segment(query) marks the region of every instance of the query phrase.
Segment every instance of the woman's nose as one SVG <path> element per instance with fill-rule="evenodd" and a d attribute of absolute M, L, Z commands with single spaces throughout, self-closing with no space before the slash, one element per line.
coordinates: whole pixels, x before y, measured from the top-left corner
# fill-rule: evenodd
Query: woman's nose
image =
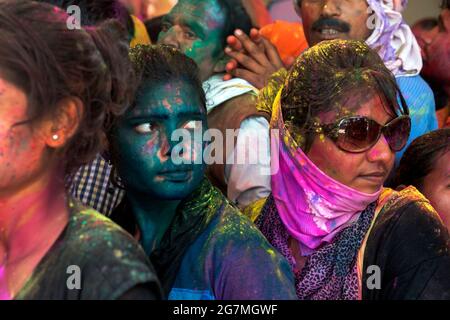
<path fill-rule="evenodd" d="M 178 49 L 180 49 L 180 44 L 178 40 L 178 35 L 179 33 L 177 29 L 179 27 L 175 26 L 173 26 L 159 39 L 159 43 L 162 44 L 164 44 L 175 48 Z"/>
<path fill-rule="evenodd" d="M 395 154 L 390 147 L 384 135 L 381 135 L 379 139 L 375 145 L 372 148 L 367 151 L 367 157 L 370 162 L 374 162 L 381 161 L 387 163 L 391 161 L 394 156 L 395 158 Z"/>

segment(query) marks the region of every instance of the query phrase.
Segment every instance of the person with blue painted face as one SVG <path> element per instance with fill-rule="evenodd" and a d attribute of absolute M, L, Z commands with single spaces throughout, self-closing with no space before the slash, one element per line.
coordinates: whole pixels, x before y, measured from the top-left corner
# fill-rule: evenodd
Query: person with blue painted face
<path fill-rule="evenodd" d="M 203 151 L 206 147 L 203 136 L 207 129 L 205 99 L 196 64 L 190 59 L 174 48 L 166 46 L 139 46 L 131 50 L 130 56 L 138 73 L 139 87 L 134 101 L 122 116 L 115 118 L 109 136 L 112 158 L 117 170 L 115 181 L 117 185 L 125 189 L 125 198 L 112 214 L 112 218 L 137 238 L 154 264 L 168 299 L 295 299 L 293 279 L 288 263 L 273 249 L 254 225 L 226 200 L 225 196 L 205 178 L 205 164 L 203 160 Z"/>

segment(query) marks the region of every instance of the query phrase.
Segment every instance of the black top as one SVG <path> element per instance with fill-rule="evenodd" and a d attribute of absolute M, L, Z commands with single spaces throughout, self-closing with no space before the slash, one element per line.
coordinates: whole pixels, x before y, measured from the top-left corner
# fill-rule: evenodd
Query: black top
<path fill-rule="evenodd" d="M 107 300 L 112 299 L 156 299 L 161 298 L 160 286 L 153 269 L 144 252 L 131 236 L 110 220 L 94 210 L 83 207 L 78 201 L 69 201 L 70 215 L 68 224 L 57 240 L 35 269 L 31 277 L 16 297 L 16 299 L 42 299 L 57 300 L 68 299 L 72 300 L 89 299 Z M 80 289 L 74 288 L 77 284 L 76 278 L 78 269 L 80 273 Z"/>
<path fill-rule="evenodd" d="M 373 284 L 371 277 L 375 271 L 363 272 L 362 283 L 362 289 L 363 299 L 377 300 L 382 299 L 396 300 L 403 299 L 411 300 L 418 299 L 450 299 L 450 242 L 449 233 L 425 198 L 416 192 L 409 192 L 408 197 L 397 197 L 378 215 L 368 239 L 364 255 L 364 265 L 363 270 L 367 271 L 369 266 L 378 266 L 381 271 L 381 284 L 380 289 L 368 289 L 367 280 Z"/>

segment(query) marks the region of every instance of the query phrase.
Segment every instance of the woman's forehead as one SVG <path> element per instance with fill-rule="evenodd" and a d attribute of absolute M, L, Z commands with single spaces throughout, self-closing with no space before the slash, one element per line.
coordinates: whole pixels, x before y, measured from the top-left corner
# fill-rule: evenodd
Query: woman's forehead
<path fill-rule="evenodd" d="M 172 19 L 178 19 L 185 23 L 195 23 L 210 32 L 217 28 L 223 29 L 225 22 L 225 14 L 218 0 L 180 0 L 168 15 Z"/>
<path fill-rule="evenodd" d="M 330 111 L 319 114 L 319 117 L 322 123 L 331 123 L 341 118 L 348 116 L 364 116 L 372 119 L 381 124 L 389 122 L 396 115 L 392 114 L 379 94 L 370 94 L 363 99 L 358 95 L 349 96 L 348 98 L 334 104 L 334 106 Z"/>
<path fill-rule="evenodd" d="M 134 116 L 139 115 L 164 115 L 173 116 L 180 113 L 196 113 L 202 109 L 198 96 L 193 87 L 184 81 L 171 81 L 166 83 L 152 83 L 152 85 L 142 87 L 138 95 L 135 106 L 129 113 Z"/>

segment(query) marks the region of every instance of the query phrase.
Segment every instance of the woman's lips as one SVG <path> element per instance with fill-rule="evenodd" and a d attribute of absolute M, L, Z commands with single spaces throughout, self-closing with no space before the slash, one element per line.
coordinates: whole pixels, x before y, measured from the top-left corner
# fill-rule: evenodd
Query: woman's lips
<path fill-rule="evenodd" d="M 157 175 L 161 177 L 166 181 L 179 182 L 184 182 L 190 179 L 192 175 L 192 170 L 175 170 L 173 171 L 169 171 L 161 172 Z"/>
<path fill-rule="evenodd" d="M 383 184 L 386 178 L 386 175 L 388 175 L 384 172 L 374 172 L 376 173 L 372 173 L 361 175 L 359 175 L 359 178 L 369 181 L 375 184 Z"/>

